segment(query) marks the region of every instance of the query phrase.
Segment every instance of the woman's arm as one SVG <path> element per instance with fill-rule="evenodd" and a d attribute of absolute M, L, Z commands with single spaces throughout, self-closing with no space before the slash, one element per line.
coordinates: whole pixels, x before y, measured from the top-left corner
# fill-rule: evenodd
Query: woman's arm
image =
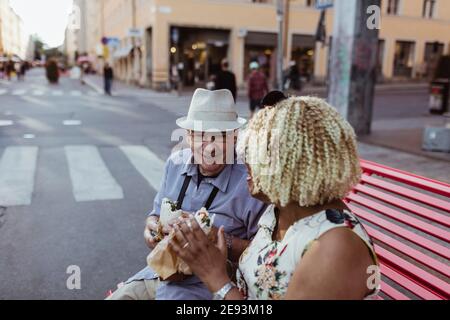
<path fill-rule="evenodd" d="M 290 281 L 287 294 L 285 298 L 289 300 L 360 300 L 370 293 L 367 283 L 369 275 L 367 272 L 368 267 L 375 264 L 371 257 L 368 248 L 362 240 L 350 230 L 346 228 L 337 228 L 329 231 L 320 237 L 311 247 L 307 252 L 298 265 L 294 274 Z"/>
<path fill-rule="evenodd" d="M 195 219 L 191 217 L 188 221 L 190 228 L 185 220 L 174 226 L 175 232 L 175 238 L 170 241 L 170 246 L 175 253 L 188 264 L 192 271 L 207 287 L 213 293 L 218 291 L 231 281 L 226 271 L 227 251 L 223 227 L 220 228 L 218 234 L 217 245 L 212 243 L 200 227 Z M 235 287 L 226 296 L 226 300 L 243 300 L 244 298 Z"/>

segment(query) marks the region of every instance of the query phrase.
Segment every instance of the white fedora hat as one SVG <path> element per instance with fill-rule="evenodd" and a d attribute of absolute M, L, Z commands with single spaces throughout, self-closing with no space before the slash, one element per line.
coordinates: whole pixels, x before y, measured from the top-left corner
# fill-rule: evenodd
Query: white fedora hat
<path fill-rule="evenodd" d="M 246 120 L 238 116 L 233 96 L 230 91 L 225 89 L 221 90 L 211 91 L 204 89 L 197 89 L 194 94 L 191 103 L 188 115 L 177 120 L 176 122 L 178 126 L 184 129 L 203 132 L 223 132 L 232 131 L 240 128 L 246 124 Z"/>

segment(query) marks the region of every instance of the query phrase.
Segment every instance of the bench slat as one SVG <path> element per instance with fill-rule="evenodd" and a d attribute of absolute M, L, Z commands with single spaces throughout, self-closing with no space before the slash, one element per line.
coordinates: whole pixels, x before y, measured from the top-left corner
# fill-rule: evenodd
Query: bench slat
<path fill-rule="evenodd" d="M 443 225 L 450 228 L 450 218 L 429 209 L 422 207 L 418 205 L 404 200 L 388 194 L 384 192 L 371 188 L 361 184 L 359 184 L 354 187 L 354 191 L 367 195 L 384 202 L 390 204 L 419 216 L 423 217 Z M 450 210 L 450 202 L 448 205 Z"/>
<path fill-rule="evenodd" d="M 436 271 L 447 277 L 450 277 L 450 266 L 430 257 L 423 253 L 409 246 L 404 244 L 397 240 L 369 226 L 364 226 L 369 235 L 374 239 L 375 239 L 406 255 L 411 258 Z"/>
<path fill-rule="evenodd" d="M 445 211 L 450 213 L 450 202 L 443 200 L 415 191 L 399 186 L 393 184 L 373 177 L 363 173 L 361 180 L 364 184 L 368 184 L 396 194 L 422 203 L 437 209 Z M 436 213 L 428 209 L 417 206 L 422 209 L 425 209 L 433 214 L 425 216 L 432 220 L 437 222 L 442 223 L 447 226 L 450 226 L 450 218 L 442 214 Z M 399 199 L 391 196 L 392 198 Z"/>
<path fill-rule="evenodd" d="M 385 264 L 381 263 L 380 266 L 381 273 L 385 276 L 401 286 L 406 289 L 413 293 L 417 296 L 422 299 L 429 300 L 443 300 L 443 298 L 429 291 L 425 288 L 412 281 L 408 278 L 397 272 L 393 269 Z"/>
<path fill-rule="evenodd" d="M 345 202 L 349 207 L 352 212 L 356 215 L 361 218 L 398 236 L 403 238 L 436 254 L 446 259 L 450 259 L 450 250 L 447 248 L 420 235 L 418 235 L 410 231 L 400 227 L 388 221 L 369 213 L 362 209 L 345 200 Z"/>
<path fill-rule="evenodd" d="M 422 177 L 405 172 L 397 169 L 391 168 L 384 166 L 365 160 L 361 160 L 361 166 L 364 172 L 374 173 L 381 176 L 416 187 L 438 194 L 448 197 L 450 197 L 450 185 L 445 183 Z"/>
<path fill-rule="evenodd" d="M 391 298 L 395 300 L 411 300 L 411 299 L 402 293 L 392 287 L 386 283 L 382 281 L 381 284 L 381 292 L 382 292 Z"/>
<path fill-rule="evenodd" d="M 434 294 L 438 295 L 444 299 L 448 299 L 450 296 L 450 284 L 449 284 L 433 275 L 401 258 L 392 253 L 377 245 L 374 245 L 377 255 L 383 262 L 396 269 L 395 270 L 419 285 L 421 285 L 432 290 L 435 290 Z"/>
<path fill-rule="evenodd" d="M 381 204 L 369 199 L 363 197 L 359 195 L 354 193 L 350 193 L 346 198 L 374 211 L 410 226 L 433 236 L 444 241 L 449 242 L 450 240 L 450 233 L 444 229 L 438 228 L 430 224 L 409 216 L 398 211 Z"/>

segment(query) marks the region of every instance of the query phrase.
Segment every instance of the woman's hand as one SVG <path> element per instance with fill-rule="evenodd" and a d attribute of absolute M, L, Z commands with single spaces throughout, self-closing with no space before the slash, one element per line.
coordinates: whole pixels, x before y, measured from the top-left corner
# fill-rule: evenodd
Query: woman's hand
<path fill-rule="evenodd" d="M 194 274 L 198 276 L 211 292 L 216 292 L 230 281 L 226 268 L 227 258 L 227 248 L 226 246 L 223 227 L 219 228 L 217 239 L 217 244 L 212 243 L 208 238 L 195 219 L 191 216 L 190 218 L 181 220 L 179 224 L 174 225 L 175 234 L 175 238 L 170 241 L 170 245 L 172 249 L 182 260 L 188 264 Z"/>

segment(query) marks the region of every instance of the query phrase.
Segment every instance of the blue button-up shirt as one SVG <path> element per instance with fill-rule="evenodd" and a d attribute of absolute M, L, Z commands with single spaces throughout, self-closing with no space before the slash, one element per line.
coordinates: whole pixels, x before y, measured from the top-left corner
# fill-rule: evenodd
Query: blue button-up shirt
<path fill-rule="evenodd" d="M 172 154 L 165 166 L 165 171 L 160 189 L 154 200 L 154 206 L 150 215 L 159 216 L 161 203 L 165 197 L 175 201 L 178 197 L 186 176 L 191 176 L 192 180 L 187 190 L 182 206 L 183 211 L 194 213 L 203 207 L 208 199 L 214 187 L 218 187 L 219 191 L 209 210 L 210 214 L 215 214 L 214 224 L 217 228 L 224 226 L 225 232 L 239 238 L 250 240 L 257 232 L 259 220 L 266 207 L 263 203 L 252 197 L 248 190 L 246 178 L 248 173 L 244 164 L 234 164 L 226 165 L 223 171 L 215 178 L 204 177 L 198 185 L 198 165 L 192 164 L 192 152 L 187 149 Z M 192 276 L 181 282 L 162 282 L 157 291 L 156 298 L 162 300 L 212 300 L 212 295 L 203 283 L 197 277 Z M 148 280 L 159 278 L 151 268 L 147 267 L 127 281 Z"/>

